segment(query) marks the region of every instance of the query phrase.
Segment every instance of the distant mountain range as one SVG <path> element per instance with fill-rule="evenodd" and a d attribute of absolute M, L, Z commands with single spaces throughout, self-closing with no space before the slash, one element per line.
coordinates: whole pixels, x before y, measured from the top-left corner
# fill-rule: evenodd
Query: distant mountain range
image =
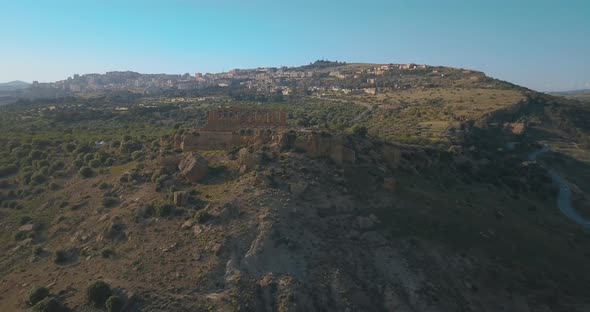
<path fill-rule="evenodd" d="M 25 82 L 21 81 L 10 81 L 12 82 L 0 83 L 0 91 L 12 91 L 25 89 L 29 87 L 30 83 Z"/>

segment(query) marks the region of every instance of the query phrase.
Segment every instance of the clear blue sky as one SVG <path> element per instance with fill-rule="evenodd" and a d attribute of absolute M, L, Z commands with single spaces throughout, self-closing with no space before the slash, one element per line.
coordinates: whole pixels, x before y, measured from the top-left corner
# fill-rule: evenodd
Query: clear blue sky
<path fill-rule="evenodd" d="M 159 1 L 63 0 L 0 0 L 0 81 L 21 80 L 55 81 L 77 73 L 104 72 L 114 70 L 131 70 L 146 73 L 218 72 L 236 68 L 306 64 L 319 58 L 352 62 L 399 63 L 421 63 L 479 69 L 489 75 L 539 90 L 561 90 L 590 88 L 590 0 L 408 0 L 404 1 L 386 0 L 339 1 L 307 0 L 274 1 L 258 0 Z"/>

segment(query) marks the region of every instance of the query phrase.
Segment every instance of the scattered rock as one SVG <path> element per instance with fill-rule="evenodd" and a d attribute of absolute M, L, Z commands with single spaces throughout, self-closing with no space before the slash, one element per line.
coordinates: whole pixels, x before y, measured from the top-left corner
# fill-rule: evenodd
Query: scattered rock
<path fill-rule="evenodd" d="M 37 224 L 29 223 L 27 224 L 25 224 L 19 227 L 18 231 L 21 232 L 27 233 L 35 231 L 38 227 L 38 225 Z"/>
<path fill-rule="evenodd" d="M 204 234 L 205 229 L 200 225 L 195 225 L 193 228 L 193 232 L 195 236 L 199 237 L 203 232 Z"/>

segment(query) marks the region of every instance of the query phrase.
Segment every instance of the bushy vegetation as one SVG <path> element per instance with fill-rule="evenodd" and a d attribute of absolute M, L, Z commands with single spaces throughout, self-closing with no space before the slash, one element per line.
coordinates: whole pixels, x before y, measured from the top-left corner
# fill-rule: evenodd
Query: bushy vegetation
<path fill-rule="evenodd" d="M 90 167 L 83 166 L 85 167 L 81 167 L 78 172 L 79 175 L 84 178 L 88 178 L 92 176 L 94 172 L 93 171 Z"/>
<path fill-rule="evenodd" d="M 171 204 L 173 203 L 158 200 L 151 203 L 152 211 L 154 211 L 157 216 L 162 217 L 167 217 L 175 215 L 175 206 Z"/>
<path fill-rule="evenodd" d="M 63 249 L 59 249 L 55 251 L 53 257 L 53 261 L 57 264 L 62 264 L 66 263 L 69 259 L 69 253 L 67 250 Z"/>
<path fill-rule="evenodd" d="M 117 296 L 112 296 L 107 299 L 107 300 L 105 304 L 106 307 L 108 312 L 121 312 L 125 306 L 125 302 L 121 297 Z"/>
<path fill-rule="evenodd" d="M 28 303 L 33 306 L 35 305 L 42 300 L 46 298 L 50 294 L 49 290 L 45 287 L 34 286 L 28 293 Z"/>
<path fill-rule="evenodd" d="M 32 309 L 35 312 L 62 312 L 69 311 L 64 308 L 64 307 L 56 298 L 50 297 L 46 297 L 46 298 L 37 303 Z"/>
<path fill-rule="evenodd" d="M 109 297 L 111 297 L 112 292 L 110 286 L 106 283 L 102 281 L 95 281 L 88 286 L 86 293 L 88 301 L 96 307 L 103 307 Z"/>

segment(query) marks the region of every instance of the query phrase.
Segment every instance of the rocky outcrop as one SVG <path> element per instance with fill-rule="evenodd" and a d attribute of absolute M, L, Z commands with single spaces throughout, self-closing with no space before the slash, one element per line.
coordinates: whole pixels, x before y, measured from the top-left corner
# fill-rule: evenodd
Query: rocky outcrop
<path fill-rule="evenodd" d="M 261 160 L 261 155 L 257 153 L 250 152 L 247 148 L 243 148 L 239 150 L 238 155 L 238 159 L 237 159 L 240 166 L 240 172 L 243 173 L 250 171 L 256 168 L 259 164 Z"/>
<path fill-rule="evenodd" d="M 190 182 L 193 183 L 199 182 L 201 180 L 207 175 L 208 171 L 208 161 L 204 157 L 197 153 L 192 152 L 188 154 L 179 164 L 180 175 L 182 176 Z"/>
<path fill-rule="evenodd" d="M 174 135 L 173 139 L 173 143 L 174 149 L 176 149 L 177 150 L 182 148 L 182 137 L 183 137 L 181 133 L 178 133 Z"/>

